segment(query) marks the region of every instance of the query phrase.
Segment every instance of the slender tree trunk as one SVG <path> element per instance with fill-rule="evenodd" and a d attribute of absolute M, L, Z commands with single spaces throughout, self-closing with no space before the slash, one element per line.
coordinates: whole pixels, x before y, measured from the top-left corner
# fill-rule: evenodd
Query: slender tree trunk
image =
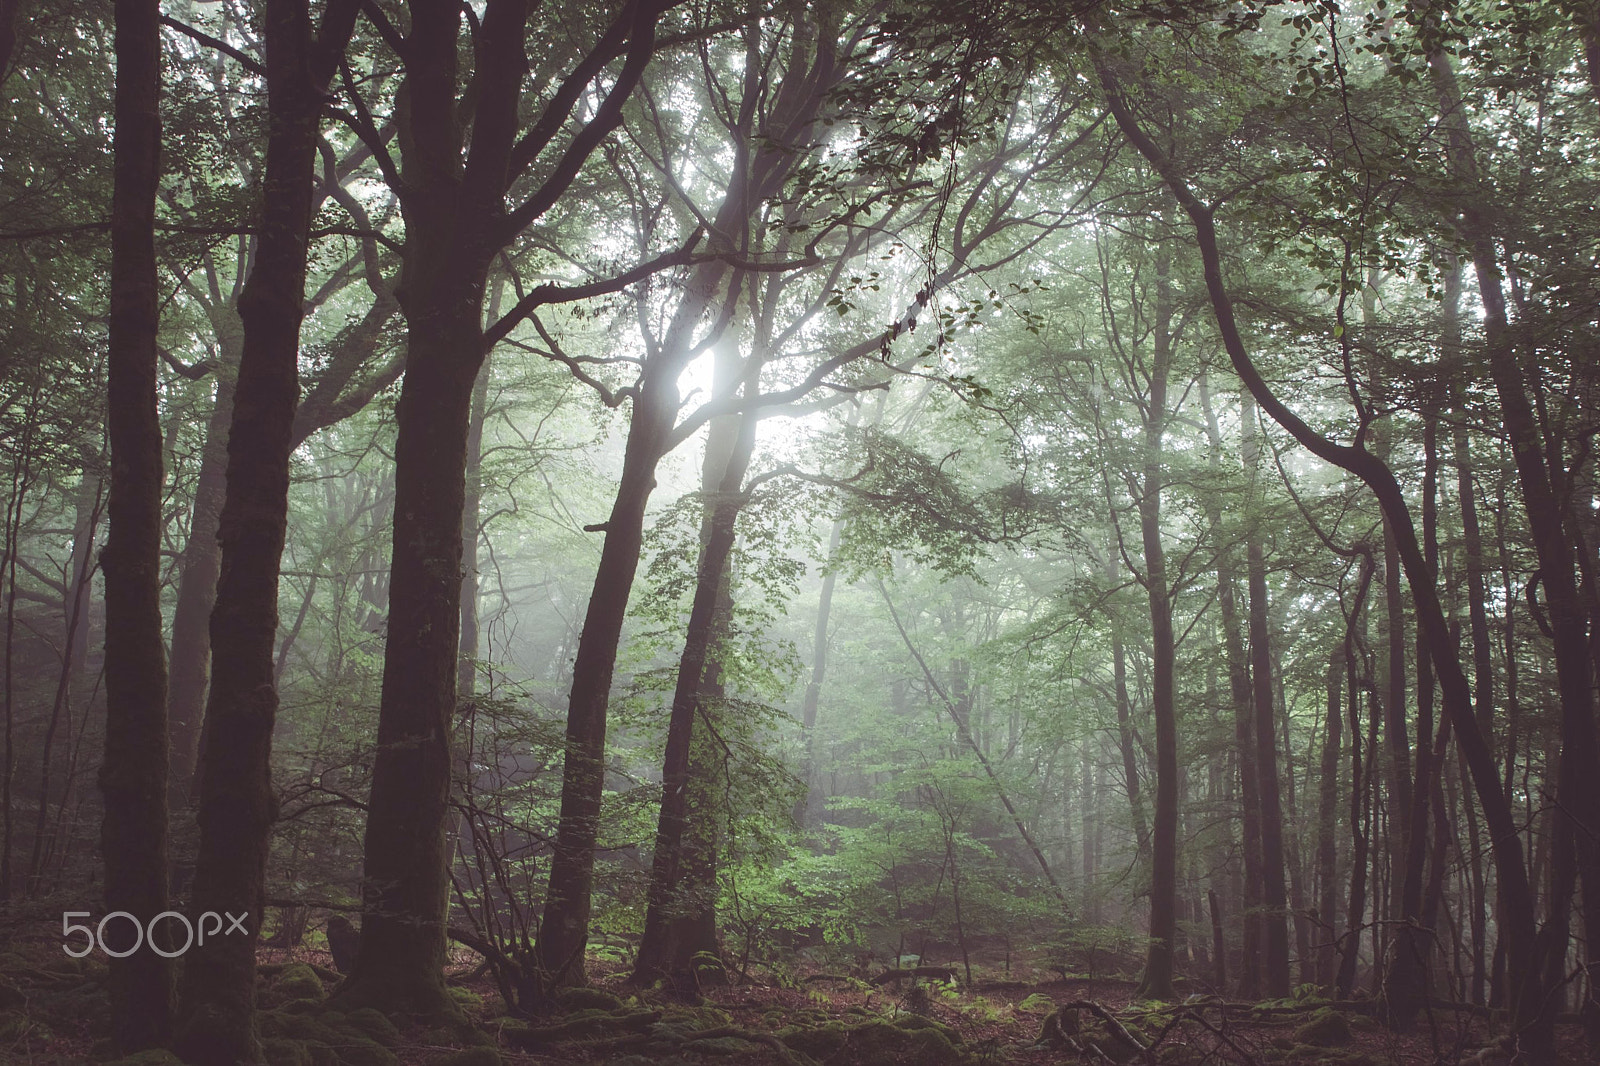
<path fill-rule="evenodd" d="M 1242 897 L 1242 946 L 1239 993 L 1246 999 L 1258 998 L 1261 994 L 1263 922 L 1262 905 L 1262 835 L 1259 773 L 1248 665 L 1237 604 L 1233 552 L 1225 550 L 1218 555 L 1217 568 L 1218 599 L 1228 663 L 1236 755 L 1239 774 L 1243 872 Z M 1211 403 L 1208 380 L 1202 375 L 1199 392 L 1206 419 L 1209 448 L 1208 464 L 1214 473 L 1219 469 L 1223 445 L 1219 425 Z M 1214 495 L 1208 519 L 1214 529 L 1222 529 L 1223 517 L 1219 498 Z"/>
<path fill-rule="evenodd" d="M 611 513 L 604 527 L 605 539 L 578 647 L 567 718 L 566 749 L 558 833 L 537 946 L 538 967 L 551 985 L 580 984 L 585 980 L 583 953 L 587 944 L 594 859 L 604 781 L 604 753 L 610 688 L 623 624 L 640 553 L 645 508 L 677 414 L 679 396 L 676 379 L 691 348 L 691 337 L 725 272 L 716 264 L 705 264 L 696 271 L 663 346 L 664 354 L 647 365 L 633 404 L 622 473 Z"/>
<path fill-rule="evenodd" d="M 92 573 L 92 547 L 97 533 L 101 508 L 101 480 L 86 475 L 80 484 L 72 563 L 64 605 L 65 625 L 60 668 L 50 714 L 43 739 L 37 814 L 29 865 L 27 895 L 31 897 L 39 894 L 49 852 L 47 837 L 55 741 L 64 714 L 70 729 L 71 715 L 72 680 L 81 669 L 81 657 L 87 650 L 85 635 L 89 624 L 86 617 Z"/>
<path fill-rule="evenodd" d="M 158 282 L 154 240 L 155 201 L 160 172 L 160 32 L 157 0 L 115 0 L 116 77 L 109 331 L 108 431 L 111 459 L 107 540 L 101 556 L 106 602 L 106 746 L 98 780 L 105 801 L 101 840 L 107 911 L 127 911 L 142 926 L 167 909 L 167 779 L 166 664 L 160 605 L 162 438 L 157 409 Z M 133 925 L 125 919 L 105 924 L 104 947 L 125 956 L 110 959 L 111 1027 L 114 1044 L 125 1054 L 166 1044 L 171 1032 L 173 984 L 171 961 L 144 944 L 136 952 Z"/>
<path fill-rule="evenodd" d="M 36 385 L 31 391 L 18 447 L 14 454 L 5 514 L 3 567 L 7 588 L 4 657 L 4 740 L 3 767 L 0 771 L 0 814 L 4 819 L 3 837 L 0 841 L 0 903 L 12 898 L 12 864 L 15 823 L 13 800 L 16 765 L 15 738 L 15 675 L 14 670 L 17 590 L 16 577 L 24 503 L 32 481 L 32 453 L 40 388 Z"/>
<path fill-rule="evenodd" d="M 199 809 L 200 841 L 192 897 L 194 912 L 241 916 L 246 933 L 211 937 L 186 953 L 178 1047 L 187 1061 L 208 1066 L 230 1066 L 259 1058 L 255 1018 L 255 956 L 265 905 L 266 864 L 271 825 L 277 814 L 270 765 L 272 735 L 278 703 L 274 672 L 280 564 L 286 537 L 292 426 L 298 397 L 298 359 L 313 200 L 312 179 L 323 94 L 357 17 L 355 0 L 328 5 L 320 41 L 314 38 L 308 0 L 267 0 L 265 26 L 269 123 L 260 236 L 238 305 L 243 331 L 238 383 L 229 431 L 226 491 L 217 533 L 222 555 L 211 628 L 214 669 L 207 700 Z"/>
<path fill-rule="evenodd" d="M 1261 873 L 1264 939 L 1263 991 L 1271 998 L 1286 998 L 1291 991 L 1286 896 L 1284 878 L 1284 828 L 1277 763 L 1272 656 L 1269 632 L 1265 557 L 1259 521 L 1251 520 L 1246 530 L 1252 706 L 1261 811 L 1262 868 Z M 1255 404 L 1247 392 L 1241 399 L 1241 448 L 1245 469 L 1254 486 L 1259 462 Z"/>
<path fill-rule="evenodd" d="M 1491 642 L 1487 613 L 1486 565 L 1473 476 L 1474 470 L 1464 413 L 1458 404 L 1452 438 L 1452 448 L 1457 477 L 1457 497 L 1462 529 L 1473 667 L 1474 710 L 1480 732 L 1493 745 L 1494 677 Z M 1468 991 L 1474 1005 L 1485 1004 L 1487 916 L 1490 908 L 1482 865 L 1475 861 L 1466 864 L 1473 894 L 1468 906 L 1472 943 L 1472 968 Z M 1462 274 L 1460 261 L 1453 258 L 1444 278 L 1444 345 L 1446 357 L 1460 367 L 1461 332 L 1459 314 Z M 1480 832 L 1476 807 L 1464 803 L 1470 855 L 1480 854 Z M 1458 393 L 1466 386 L 1463 380 L 1455 384 Z"/>
<path fill-rule="evenodd" d="M 225 494 L 229 430 L 232 420 L 238 362 L 242 340 L 235 310 L 227 307 L 214 316 L 222 364 L 214 370 L 215 397 L 208 422 L 195 489 L 188 534 L 179 568 L 178 593 L 172 621 L 170 676 L 168 710 L 171 745 L 169 804 L 174 811 L 189 805 L 193 796 L 210 673 L 211 649 L 210 621 L 223 556 L 216 536 Z"/>
<path fill-rule="evenodd" d="M 460 628 L 457 688 L 457 700 L 469 700 L 476 692 L 477 660 L 480 652 L 479 611 L 480 587 L 479 567 L 480 517 L 483 490 L 482 477 L 482 452 L 490 376 L 490 358 L 486 356 L 474 386 L 468 425 L 467 454 L 462 532 L 463 562 L 460 598 Z M 490 318 L 495 318 L 499 297 L 498 283 L 491 298 Z"/>
<path fill-rule="evenodd" d="M 1344 680 L 1343 654 L 1336 648 L 1327 662 L 1325 732 L 1320 765 L 1318 807 L 1318 894 L 1317 909 L 1319 919 L 1316 982 L 1325 989 L 1332 989 L 1336 977 L 1338 956 L 1335 940 L 1335 923 L 1338 912 L 1337 891 L 1338 884 L 1339 790 L 1340 784 L 1339 765 L 1342 743 L 1342 714 L 1341 697 Z"/>
<path fill-rule="evenodd" d="M 1133 821 L 1136 852 L 1142 852 L 1149 843 L 1149 829 L 1141 787 L 1141 777 L 1137 760 L 1137 743 L 1133 734 L 1131 707 L 1127 678 L 1126 648 L 1119 619 L 1113 616 L 1110 620 L 1113 661 L 1113 685 L 1116 713 L 1118 742 L 1122 763 L 1124 785 Z M 1115 548 L 1107 551 L 1108 576 L 1114 581 L 1118 575 Z"/>
<path fill-rule="evenodd" d="M 701 475 L 705 512 L 695 588 L 671 709 L 663 769 L 663 797 L 659 815 L 645 925 L 632 980 L 643 985 L 662 979 L 681 991 L 693 994 L 698 984 L 688 949 L 698 938 L 693 927 L 694 901 L 680 898 L 684 877 L 685 839 L 693 823 L 716 818 L 715 811 L 693 801 L 706 798 L 705 781 L 694 781 L 693 752 L 707 743 L 705 736 L 696 737 L 698 720 L 708 715 L 704 698 L 718 668 L 713 659 L 714 642 L 726 629 L 728 566 L 735 540 L 737 518 L 743 504 L 742 488 L 755 441 L 758 413 L 751 411 L 739 416 L 711 421 Z M 720 349 L 716 355 L 721 378 L 738 359 Z M 717 393 L 731 392 L 736 382 L 723 382 Z"/>
<path fill-rule="evenodd" d="M 803 696 L 801 726 L 805 754 L 804 795 L 797 806 L 797 821 L 803 829 L 820 822 L 823 813 L 822 804 L 827 797 L 819 795 L 816 777 L 816 730 L 822 687 L 826 677 L 828 654 L 828 633 L 836 575 L 830 564 L 841 543 L 844 522 L 836 517 L 831 526 L 827 548 L 830 567 L 823 577 L 819 595 L 813 647 L 811 676 Z"/>
<path fill-rule="evenodd" d="M 1167 392 L 1171 363 L 1171 329 L 1173 310 L 1168 253 L 1163 249 L 1157 252 L 1156 304 L 1144 434 L 1143 482 L 1138 504 L 1152 640 L 1152 685 L 1151 708 L 1156 730 L 1156 792 L 1152 838 L 1151 902 L 1148 953 L 1138 994 L 1154 1000 L 1173 1000 L 1173 975 L 1177 914 L 1177 881 L 1179 801 L 1179 779 L 1175 686 L 1175 635 L 1161 527 L 1161 496 L 1163 485 L 1163 439 L 1168 418 Z"/>

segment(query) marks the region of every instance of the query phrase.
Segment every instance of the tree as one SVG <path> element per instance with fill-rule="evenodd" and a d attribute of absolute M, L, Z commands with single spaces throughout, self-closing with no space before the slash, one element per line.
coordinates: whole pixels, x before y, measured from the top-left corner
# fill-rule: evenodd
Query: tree
<path fill-rule="evenodd" d="M 358 118 L 358 128 L 399 199 L 407 230 L 399 298 L 408 328 L 406 367 L 398 413 L 395 515 L 383 691 L 365 841 L 364 906 L 359 959 L 340 999 L 423 1016 L 457 1015 L 442 980 L 447 918 L 445 817 L 450 775 L 449 734 L 456 698 L 467 430 L 473 385 L 487 350 L 541 304 L 608 293 L 660 267 L 655 262 L 609 282 L 568 288 L 541 285 L 486 331 L 481 318 L 489 267 L 501 250 L 560 200 L 587 159 L 622 119 L 622 107 L 656 48 L 656 24 L 671 2 L 630 0 L 558 83 L 539 117 L 524 127 L 521 116 L 530 9 L 523 0 L 494 0 L 471 31 L 480 44 L 471 97 L 457 97 L 458 45 L 466 19 L 460 7 L 441 0 L 413 0 L 406 37 L 384 22 L 379 28 L 405 64 L 398 167 L 369 116 Z M 596 110 L 562 137 L 580 99 L 599 73 L 620 56 L 626 61 Z M 512 210 L 504 209 L 505 198 L 545 151 L 555 156 Z M 472 134 L 463 152 L 456 120 L 470 109 Z"/>
<path fill-rule="evenodd" d="M 142 933 L 135 939 L 126 922 L 107 926 L 108 945 L 124 953 L 143 940 L 142 929 L 167 910 L 167 747 L 165 650 L 162 643 L 158 566 L 161 528 L 162 438 L 156 403 L 158 300 L 154 231 L 156 190 L 160 175 L 160 42 L 157 4 L 152 0 L 118 0 L 115 10 L 117 71 L 107 412 L 111 460 L 107 541 L 100 560 L 106 583 L 106 747 L 98 781 L 106 804 L 100 839 L 106 866 L 105 901 L 109 911 L 130 914 Z M 121 1050 L 132 1052 L 165 1044 L 171 1032 L 173 983 L 170 960 L 151 949 L 113 958 L 111 982 L 114 1039 Z"/>
<path fill-rule="evenodd" d="M 199 817 L 201 836 L 192 902 L 197 913 L 246 914 L 246 935 L 215 937 L 186 958 L 178 1048 L 189 1061 L 222 1065 L 259 1058 L 254 1020 L 256 944 L 264 911 L 268 836 L 274 815 L 270 757 L 277 702 L 275 669 L 279 568 L 286 535 L 291 435 L 299 390 L 298 365 L 318 131 L 328 85 L 355 25 L 357 3 L 331 0 L 314 34 L 307 0 L 272 0 L 265 12 L 266 74 L 270 120 L 262 198 L 261 235 L 238 305 L 243 334 L 228 443 L 227 483 L 218 528 L 221 564 L 210 629 L 215 666 L 208 696 Z"/>

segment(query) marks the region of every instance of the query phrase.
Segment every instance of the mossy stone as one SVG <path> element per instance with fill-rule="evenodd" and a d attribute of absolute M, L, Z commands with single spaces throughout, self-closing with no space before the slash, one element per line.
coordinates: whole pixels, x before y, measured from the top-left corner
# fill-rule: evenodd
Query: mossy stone
<path fill-rule="evenodd" d="M 846 1027 L 837 1023 L 830 1023 L 820 1026 L 796 1026 L 781 1030 L 775 1035 L 788 1047 L 818 1060 L 826 1059 L 843 1047 L 848 1037 Z"/>
<path fill-rule="evenodd" d="M 345 1016 L 346 1025 L 354 1028 L 378 1043 L 389 1048 L 397 1047 L 401 1040 L 400 1031 L 389 1018 L 375 1008 L 368 1007 L 358 1009 Z"/>
<path fill-rule="evenodd" d="M 483 998 L 478 994 L 470 989 L 451 985 L 448 989 L 451 996 L 463 1009 L 478 1010 L 482 1008 L 484 1004 Z"/>
<path fill-rule="evenodd" d="M 1352 1042 L 1352 1034 L 1349 1021 L 1343 1014 L 1323 1008 L 1295 1030 L 1294 1039 L 1296 1044 L 1324 1047 L 1344 1047 Z"/>
<path fill-rule="evenodd" d="M 308 964 L 296 963 L 285 967 L 269 985 L 270 998 L 279 1004 L 297 1000 L 322 1001 L 326 994 L 322 981 Z"/>
<path fill-rule="evenodd" d="M 565 1011 L 594 1010 L 614 1011 L 623 1007 L 622 1000 L 614 994 L 593 987 L 576 987 L 559 990 L 554 997 L 557 1004 Z"/>

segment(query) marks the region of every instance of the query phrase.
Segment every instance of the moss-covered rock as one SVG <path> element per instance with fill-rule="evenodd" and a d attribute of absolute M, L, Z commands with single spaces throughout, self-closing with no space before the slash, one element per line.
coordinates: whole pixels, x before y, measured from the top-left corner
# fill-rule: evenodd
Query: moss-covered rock
<path fill-rule="evenodd" d="M 356 1029 L 383 1046 L 391 1049 L 397 1047 L 401 1040 L 400 1032 L 390 1019 L 377 1009 L 368 1007 L 355 1010 L 345 1016 L 346 1024 Z"/>
<path fill-rule="evenodd" d="M 1328 1048 L 1348 1046 L 1353 1040 L 1349 1020 L 1342 1014 L 1326 1008 L 1318 1011 L 1294 1031 L 1294 1044 Z"/>
<path fill-rule="evenodd" d="M 470 989 L 457 986 L 449 986 L 448 991 L 454 1001 L 465 1010 L 476 1012 L 481 1011 L 484 1006 L 483 998 L 477 993 Z"/>
<path fill-rule="evenodd" d="M 835 1022 L 813 1027 L 797 1026 L 779 1031 L 776 1035 L 787 1047 L 819 1060 L 826 1059 L 847 1047 L 865 1061 L 889 1061 L 899 1058 L 929 1066 L 955 1066 L 967 1060 L 959 1034 L 928 1018 L 909 1014 L 895 1022 L 873 1019 L 857 1025 L 848 1026 Z"/>
<path fill-rule="evenodd" d="M 556 1002 L 564 1011 L 593 1010 L 613 1011 L 619 1009 L 623 1006 L 622 1000 L 614 994 L 593 987 L 575 987 L 559 990 L 554 997 Z"/>
<path fill-rule="evenodd" d="M 848 1027 L 835 1022 L 817 1026 L 795 1026 L 780 1030 L 775 1034 L 787 1047 L 819 1060 L 830 1057 L 842 1048 L 847 1040 Z"/>
<path fill-rule="evenodd" d="M 397 1058 L 379 1039 L 399 1042 L 399 1033 L 380 1012 L 369 1010 L 357 1010 L 349 1015 L 335 1011 L 308 1013 L 281 1011 L 264 1012 L 260 1017 L 261 1032 L 267 1040 L 294 1042 L 301 1045 L 312 1066 L 396 1066 Z M 280 1050 L 288 1062 L 288 1051 Z M 294 1065 L 303 1066 L 304 1058 Z"/>
<path fill-rule="evenodd" d="M 280 1007 L 296 1001 L 319 1003 L 326 999 L 326 992 L 322 981 L 309 964 L 295 963 L 283 967 L 270 981 L 259 997 L 260 1004 L 267 1007 Z"/>

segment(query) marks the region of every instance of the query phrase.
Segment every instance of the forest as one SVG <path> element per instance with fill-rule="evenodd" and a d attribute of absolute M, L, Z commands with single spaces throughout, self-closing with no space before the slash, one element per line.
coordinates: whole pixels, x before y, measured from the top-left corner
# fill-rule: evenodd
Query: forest
<path fill-rule="evenodd" d="M 1130 1063 L 1148 1066 L 1544 1066 L 1600 1059 L 1600 1 L 1501 0 L 0 0 L 0 585 L 4 717 L 0 779 L 0 1062 L 134 1066 L 960 1066 Z"/>

